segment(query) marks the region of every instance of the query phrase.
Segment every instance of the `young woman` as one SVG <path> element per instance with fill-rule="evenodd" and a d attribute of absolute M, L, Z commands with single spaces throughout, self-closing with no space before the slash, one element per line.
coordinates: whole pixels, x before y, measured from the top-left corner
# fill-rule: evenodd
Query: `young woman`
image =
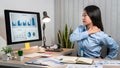
<path fill-rule="evenodd" d="M 97 58 L 102 58 L 100 57 L 101 53 L 101 46 L 106 45 L 110 50 L 109 49 L 109 54 L 104 58 L 107 59 L 112 59 L 116 57 L 118 53 L 118 49 L 119 47 L 117 43 L 113 39 L 103 32 L 104 29 L 103 28 L 101 17 L 101 13 L 99 7 L 98 7 L 94 5 L 90 5 L 90 6 L 85 7 L 83 13 L 82 18 L 83 16 L 83 25 L 78 26 L 76 30 L 70 35 L 70 38 L 71 42 L 77 41 L 79 49 L 78 47 L 78 56 L 80 56 L 80 50 L 83 49 L 83 55 L 84 57 Z"/>

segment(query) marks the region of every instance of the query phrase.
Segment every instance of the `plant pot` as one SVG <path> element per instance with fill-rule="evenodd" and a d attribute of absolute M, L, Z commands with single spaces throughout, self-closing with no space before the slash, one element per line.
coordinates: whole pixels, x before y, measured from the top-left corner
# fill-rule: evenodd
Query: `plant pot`
<path fill-rule="evenodd" d="M 18 50 L 18 56 L 23 56 L 23 50 Z"/>
<path fill-rule="evenodd" d="M 3 54 L 2 56 L 2 60 L 7 61 L 9 60 L 9 58 L 7 54 Z"/>
<path fill-rule="evenodd" d="M 18 60 L 20 61 L 24 60 L 24 56 L 18 56 Z"/>

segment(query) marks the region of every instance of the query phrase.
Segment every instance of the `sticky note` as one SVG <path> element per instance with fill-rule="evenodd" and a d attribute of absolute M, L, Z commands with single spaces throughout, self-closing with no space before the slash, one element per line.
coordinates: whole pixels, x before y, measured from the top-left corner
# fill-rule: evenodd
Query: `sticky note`
<path fill-rule="evenodd" d="M 25 44 L 25 49 L 30 49 L 30 44 L 31 43 L 27 42 Z"/>

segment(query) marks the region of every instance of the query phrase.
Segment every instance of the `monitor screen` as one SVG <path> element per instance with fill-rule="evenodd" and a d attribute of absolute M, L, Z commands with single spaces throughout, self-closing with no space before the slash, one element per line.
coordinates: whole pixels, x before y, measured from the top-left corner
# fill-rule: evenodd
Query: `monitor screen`
<path fill-rule="evenodd" d="M 8 46 L 10 44 L 22 43 L 27 42 L 37 41 L 42 40 L 41 31 L 40 16 L 41 15 L 37 12 L 20 11 L 12 10 L 6 10 L 4 11 L 5 15 L 6 28 L 7 42 Z"/>

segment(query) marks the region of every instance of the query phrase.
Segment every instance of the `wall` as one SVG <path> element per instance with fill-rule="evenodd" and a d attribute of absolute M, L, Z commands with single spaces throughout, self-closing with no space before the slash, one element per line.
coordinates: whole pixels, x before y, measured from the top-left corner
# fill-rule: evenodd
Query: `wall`
<path fill-rule="evenodd" d="M 70 26 L 68 27 L 72 27 L 74 29 L 79 25 L 83 24 L 82 23 L 82 15 L 83 9 L 85 6 L 93 4 L 99 6 L 101 10 L 102 14 L 102 18 L 104 27 L 106 33 L 113 37 L 119 44 L 120 46 L 120 29 L 119 31 L 120 27 L 119 28 L 120 24 L 120 0 L 55 0 L 55 23 L 56 21 L 55 26 L 55 35 L 56 35 L 58 30 L 60 29 L 63 30 L 63 26 L 64 27 L 66 23 Z M 118 59 L 120 59 L 120 54 L 118 55 Z M 120 53 L 120 49 L 119 52 Z"/>
<path fill-rule="evenodd" d="M 41 20 L 43 16 L 42 12 L 43 14 L 43 11 L 47 11 L 49 16 L 50 16 L 51 20 L 51 22 L 46 24 L 46 33 L 47 43 L 46 41 L 47 45 L 48 45 L 52 43 L 53 41 L 54 43 L 54 0 L 0 0 L 0 36 L 2 36 L 5 40 L 6 36 L 5 33 L 5 28 L 4 13 L 4 9 L 18 10 L 27 11 L 40 12 Z"/>

